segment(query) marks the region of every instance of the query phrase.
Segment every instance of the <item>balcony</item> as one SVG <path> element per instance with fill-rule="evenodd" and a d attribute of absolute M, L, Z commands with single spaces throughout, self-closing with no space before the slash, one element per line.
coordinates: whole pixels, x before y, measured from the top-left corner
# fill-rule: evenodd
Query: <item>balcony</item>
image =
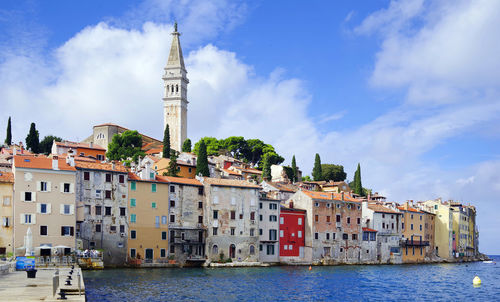
<path fill-rule="evenodd" d="M 402 239 L 401 242 L 401 246 L 405 247 L 406 246 L 429 246 L 429 241 L 416 240 L 406 239 Z"/>

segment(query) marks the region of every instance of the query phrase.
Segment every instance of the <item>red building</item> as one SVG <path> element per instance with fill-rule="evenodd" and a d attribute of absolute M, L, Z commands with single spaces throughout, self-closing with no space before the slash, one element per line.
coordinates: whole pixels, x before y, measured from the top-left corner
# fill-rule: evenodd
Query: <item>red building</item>
<path fill-rule="evenodd" d="M 297 257 L 304 258 L 305 234 L 305 217 L 306 211 L 304 210 L 289 208 L 281 206 L 280 217 L 280 224 L 279 228 L 280 236 L 279 240 L 280 248 L 280 257 Z"/>

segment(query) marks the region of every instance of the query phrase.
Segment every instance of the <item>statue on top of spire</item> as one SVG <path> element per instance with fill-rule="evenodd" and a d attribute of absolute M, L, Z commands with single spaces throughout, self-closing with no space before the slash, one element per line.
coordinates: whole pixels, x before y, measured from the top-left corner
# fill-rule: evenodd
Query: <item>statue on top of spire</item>
<path fill-rule="evenodd" d="M 175 21 L 174 24 L 174 32 L 175 32 L 179 31 L 177 29 L 177 21 Z"/>

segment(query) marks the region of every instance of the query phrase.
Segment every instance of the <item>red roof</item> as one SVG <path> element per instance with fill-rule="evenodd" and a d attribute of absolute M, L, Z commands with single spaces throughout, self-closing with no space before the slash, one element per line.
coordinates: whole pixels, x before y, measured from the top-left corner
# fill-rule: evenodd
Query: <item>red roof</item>
<path fill-rule="evenodd" d="M 128 172 L 127 168 L 125 167 L 120 163 L 116 163 L 113 169 L 113 164 L 111 163 L 92 162 L 88 162 L 76 161 L 76 167 L 78 168 L 96 170 L 102 170 L 120 172 L 124 173 Z"/>
<path fill-rule="evenodd" d="M 42 169 L 52 170 L 52 163 L 53 159 L 45 156 L 14 156 L 14 166 L 18 168 Z M 58 170 L 76 171 L 75 167 L 68 165 L 64 159 L 58 158 Z"/>
<path fill-rule="evenodd" d="M 313 199 L 330 200 L 335 200 L 342 201 L 340 200 L 346 201 L 355 202 L 359 202 L 361 201 L 353 197 L 346 193 L 344 193 L 344 197 L 342 200 L 342 193 L 330 192 L 320 192 L 303 190 L 302 192 Z"/>
<path fill-rule="evenodd" d="M 180 184 L 183 185 L 202 186 L 204 185 L 196 179 L 184 178 L 179 177 L 161 176 L 157 176 L 158 179 L 162 179 L 170 183 Z"/>
<path fill-rule="evenodd" d="M 14 183 L 14 177 L 13 173 L 9 172 L 6 172 L 0 171 L 0 183 Z"/>
<path fill-rule="evenodd" d="M 94 144 L 93 143 L 92 148 L 89 143 L 81 143 L 66 141 L 62 142 L 55 142 L 56 146 L 66 147 L 71 148 L 80 148 L 91 149 L 96 150 L 105 151 L 107 150 L 98 145 Z"/>
<path fill-rule="evenodd" d="M 367 232 L 379 232 L 376 230 L 372 229 L 363 227 L 362 230 L 362 231 Z"/>
<path fill-rule="evenodd" d="M 389 208 L 379 204 L 368 204 L 368 209 L 372 210 L 375 212 L 382 213 L 397 214 L 401 214 L 401 213 Z"/>
<path fill-rule="evenodd" d="M 422 213 L 420 210 L 410 207 L 408 207 L 408 209 L 403 208 L 405 207 L 399 206 L 398 205 L 398 209 L 402 211 L 407 211 L 411 212 Z"/>

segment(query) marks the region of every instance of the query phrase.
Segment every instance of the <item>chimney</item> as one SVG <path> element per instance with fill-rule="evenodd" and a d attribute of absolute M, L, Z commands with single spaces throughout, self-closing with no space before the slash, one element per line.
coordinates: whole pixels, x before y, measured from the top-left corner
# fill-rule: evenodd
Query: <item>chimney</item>
<path fill-rule="evenodd" d="M 112 166 L 112 170 L 115 170 L 115 163 L 116 162 L 112 161 L 111 166 Z"/>
<path fill-rule="evenodd" d="M 89 145 L 90 148 L 93 148 L 93 142 L 90 142 Z"/>
<path fill-rule="evenodd" d="M 75 166 L 74 151 L 74 150 L 70 148 L 68 151 L 68 153 L 66 159 L 66 163 L 69 165 L 73 167 Z"/>
<path fill-rule="evenodd" d="M 342 201 L 344 201 L 344 193 L 342 190 L 341 195 Z"/>
<path fill-rule="evenodd" d="M 59 170 L 58 163 L 58 157 L 57 155 L 53 155 L 52 160 L 52 169 L 55 170 Z"/>
<path fill-rule="evenodd" d="M 24 154 L 24 150 L 23 143 L 21 142 L 19 142 L 20 148 L 20 153 L 23 154 Z"/>

